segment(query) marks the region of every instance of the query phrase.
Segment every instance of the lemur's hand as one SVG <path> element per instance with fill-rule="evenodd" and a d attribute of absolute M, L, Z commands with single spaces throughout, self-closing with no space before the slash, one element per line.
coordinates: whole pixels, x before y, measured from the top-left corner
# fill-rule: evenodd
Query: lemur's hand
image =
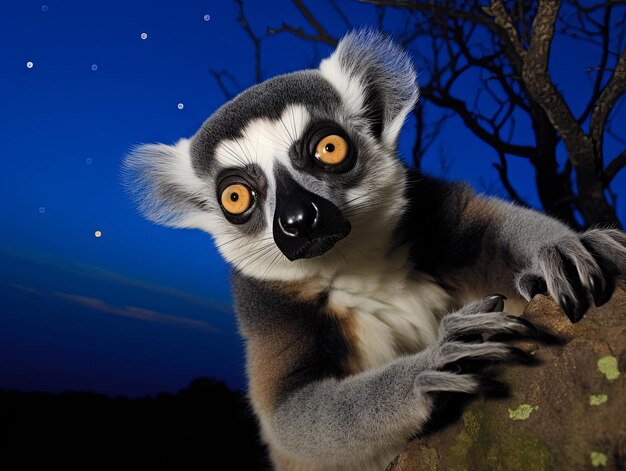
<path fill-rule="evenodd" d="M 530 266 L 521 271 L 516 277 L 517 290 L 528 300 L 538 293 L 548 293 L 558 302 L 572 323 L 578 322 L 590 306 L 591 297 L 597 307 L 605 303 L 611 298 L 617 276 L 622 278 L 626 273 L 626 233 L 619 230 L 607 230 L 593 229 L 578 235 L 568 235 L 561 238 L 555 243 L 543 246 L 537 253 Z"/>
<path fill-rule="evenodd" d="M 440 325 L 438 342 L 415 356 L 422 371 L 416 378 L 415 383 L 420 392 L 454 391 L 472 393 L 478 392 L 485 386 L 493 382 L 473 374 L 468 374 L 460 365 L 468 361 L 511 361 L 532 362 L 532 358 L 524 352 L 505 343 L 489 340 L 478 343 L 469 343 L 463 340 L 484 334 L 491 336 L 502 335 L 528 337 L 537 337 L 538 331 L 532 324 L 523 319 L 503 313 L 504 297 L 500 295 L 491 295 L 479 301 L 465 305 L 461 309 L 442 318 Z"/>

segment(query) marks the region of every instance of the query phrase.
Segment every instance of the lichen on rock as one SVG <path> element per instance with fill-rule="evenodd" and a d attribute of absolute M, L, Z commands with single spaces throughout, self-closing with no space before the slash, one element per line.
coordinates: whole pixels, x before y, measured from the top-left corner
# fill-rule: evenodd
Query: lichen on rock
<path fill-rule="evenodd" d="M 617 362 L 617 358 L 611 355 L 607 355 L 599 359 L 597 363 L 598 369 L 601 373 L 605 375 L 606 379 L 612 381 L 618 378 L 620 375 Z"/>
<path fill-rule="evenodd" d="M 529 404 L 522 404 L 515 409 L 508 409 L 509 418 L 513 420 L 525 420 L 529 418 L 531 413 L 539 409 L 539 406 L 533 406 Z"/>
<path fill-rule="evenodd" d="M 428 434 L 415 438 L 387 469 L 397 471 L 420 469 L 437 470 L 506 470 L 541 471 L 567 469 L 626 469 L 626 375 L 619 373 L 626 370 L 626 293 L 621 285 L 616 291 L 610 302 L 599 308 L 593 308 L 578 324 L 572 324 L 551 299 L 541 295 L 535 296 L 522 316 L 544 331 L 560 339 L 562 343 L 544 344 L 528 341 L 515 341 L 515 345 L 527 351 L 540 361 L 536 366 L 513 364 L 503 366 L 498 378 L 510 386 L 509 397 L 480 397 L 472 400 L 456 420 Z"/>
<path fill-rule="evenodd" d="M 593 406 L 595 406 L 603 404 L 607 402 L 609 397 L 605 394 L 601 394 L 599 395 L 590 395 L 589 400 L 589 404 Z"/>
<path fill-rule="evenodd" d="M 590 452 L 590 458 L 592 466 L 596 467 L 605 466 L 606 466 L 607 462 L 607 456 L 603 453 L 595 451 Z"/>

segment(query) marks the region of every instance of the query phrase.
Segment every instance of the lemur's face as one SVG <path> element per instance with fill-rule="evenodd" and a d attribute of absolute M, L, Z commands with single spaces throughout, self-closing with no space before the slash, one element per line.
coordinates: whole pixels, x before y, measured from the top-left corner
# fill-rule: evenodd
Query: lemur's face
<path fill-rule="evenodd" d="M 245 91 L 216 111 L 191 139 L 183 139 L 173 146 L 157 145 L 141 146 L 125 160 L 126 184 L 137 197 L 141 211 L 152 220 L 172 226 L 201 228 L 212 235 L 220 252 L 236 269 L 253 276 L 271 279 L 290 279 L 323 274 L 359 258 L 363 259 L 381 243 L 387 243 L 404 207 L 404 169 L 395 152 L 397 137 L 403 121 L 418 96 L 414 72 L 407 56 L 387 39 L 373 33 L 353 33 L 342 40 L 336 52 L 322 63 L 319 70 L 308 70 L 274 78 Z"/>

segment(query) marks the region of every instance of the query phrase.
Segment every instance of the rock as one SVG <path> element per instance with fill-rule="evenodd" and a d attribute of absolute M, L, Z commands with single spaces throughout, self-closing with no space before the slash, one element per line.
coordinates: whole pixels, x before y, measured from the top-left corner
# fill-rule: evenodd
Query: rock
<path fill-rule="evenodd" d="M 460 418 L 446 427 L 410 441 L 406 449 L 387 467 L 388 471 L 429 470 L 524 470 L 603 470 L 626 469 L 626 293 L 622 287 L 617 289 L 609 303 L 588 313 L 578 324 L 572 324 L 549 297 L 535 296 L 522 315 L 543 330 L 563 340 L 561 344 L 542 345 L 526 341 L 515 344 L 540 360 L 538 366 L 510 365 L 500 371 L 499 378 L 511 387 L 507 398 L 479 398 L 469 403 L 463 410 Z"/>

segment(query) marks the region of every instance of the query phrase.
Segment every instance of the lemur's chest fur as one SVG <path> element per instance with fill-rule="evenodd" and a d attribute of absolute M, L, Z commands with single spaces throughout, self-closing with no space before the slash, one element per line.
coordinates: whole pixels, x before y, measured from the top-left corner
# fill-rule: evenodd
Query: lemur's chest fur
<path fill-rule="evenodd" d="M 449 304 L 449 297 L 441 288 L 425 276 L 398 272 L 386 274 L 382 277 L 341 276 L 334 280 L 329 295 L 329 305 L 331 309 L 349 313 L 353 316 L 350 321 L 354 330 L 356 343 L 357 363 L 360 369 L 372 368 L 388 362 L 402 354 L 416 352 L 436 341 L 439 318 Z"/>
<path fill-rule="evenodd" d="M 415 271 L 405 252 L 400 252 L 395 256 L 350 267 L 337 273 L 329 280 L 319 281 L 326 286 L 328 314 L 335 316 L 352 341 L 353 367 L 357 370 L 363 370 L 384 364 L 403 354 L 416 352 L 436 341 L 440 317 L 451 307 L 452 297 L 427 274 Z"/>

